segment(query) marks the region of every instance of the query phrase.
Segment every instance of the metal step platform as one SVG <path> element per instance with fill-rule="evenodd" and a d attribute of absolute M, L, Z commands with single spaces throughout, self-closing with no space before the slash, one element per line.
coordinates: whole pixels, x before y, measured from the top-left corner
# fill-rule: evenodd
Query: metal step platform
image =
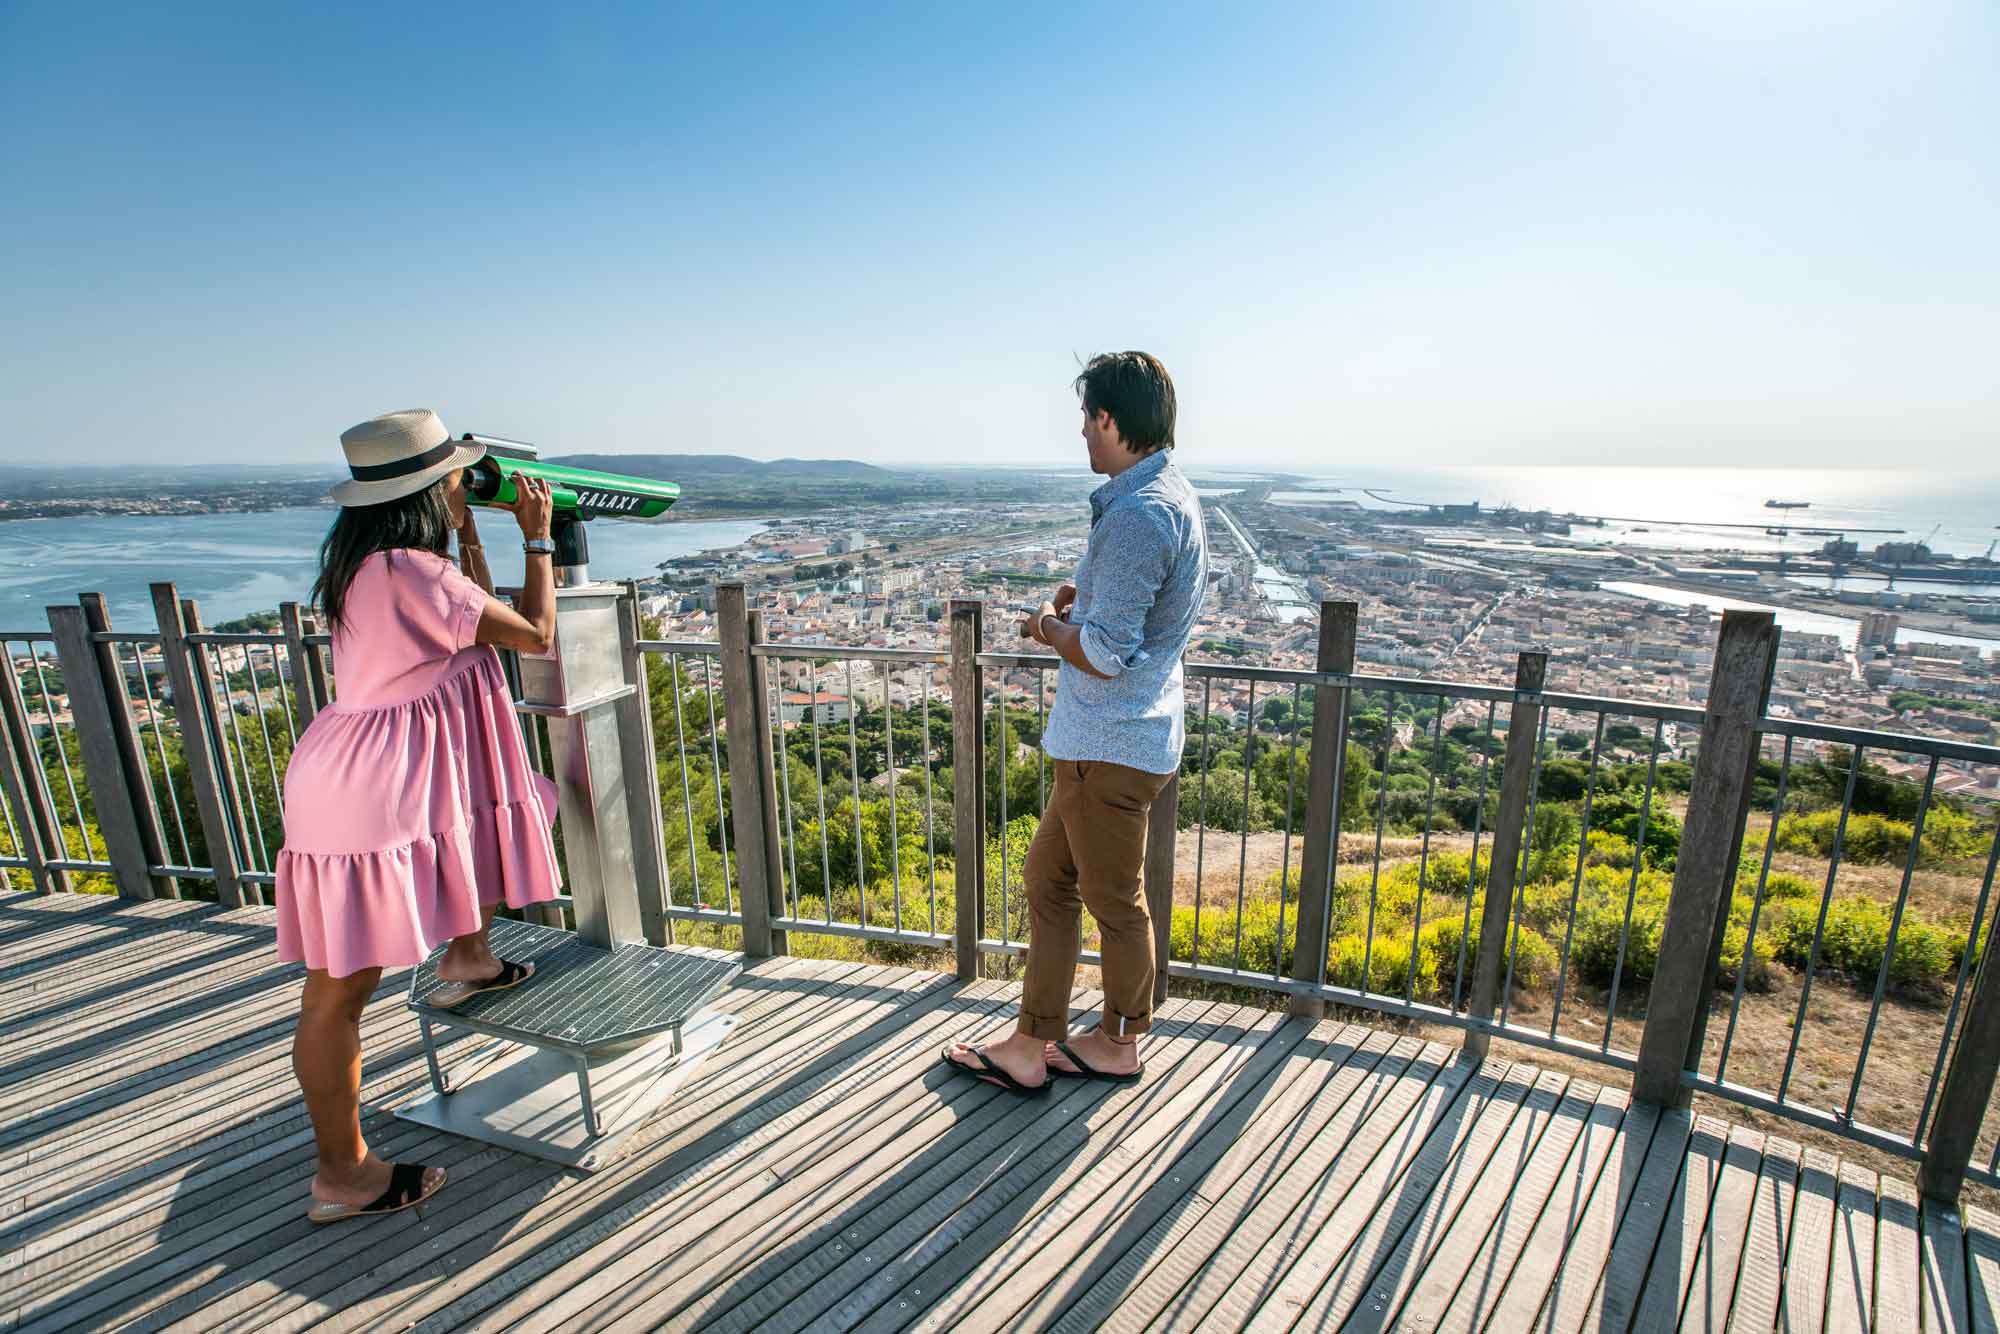
<path fill-rule="evenodd" d="M 450 1009 L 433 1006 L 429 998 L 452 985 L 436 976 L 436 954 L 413 973 L 408 1003 L 419 1019 L 434 1094 L 397 1112 L 398 1117 L 587 1170 L 609 1163 L 632 1131 L 671 1096 L 695 1064 L 725 1038 L 734 1020 L 705 1009 L 742 971 L 741 957 L 716 951 L 620 943 L 608 949 L 592 946 L 573 932 L 510 920 L 493 922 L 490 945 L 500 957 L 535 964 L 535 976 L 513 989 L 479 994 Z M 437 1052 L 436 1028 L 482 1035 L 495 1040 L 448 1076 Z"/>

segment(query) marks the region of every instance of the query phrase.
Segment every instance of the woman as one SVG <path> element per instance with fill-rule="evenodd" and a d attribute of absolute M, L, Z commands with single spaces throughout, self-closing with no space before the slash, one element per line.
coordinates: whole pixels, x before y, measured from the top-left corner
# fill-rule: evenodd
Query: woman
<path fill-rule="evenodd" d="M 285 779 L 285 842 L 277 868 L 279 958 L 308 965 L 292 1060 L 314 1127 L 319 1157 L 307 1215 L 316 1223 L 395 1211 L 420 1202 L 444 1184 L 443 1169 L 386 1162 L 369 1152 L 359 1125 L 360 1017 L 385 967 L 416 965 L 447 941 L 437 972 L 456 986 L 431 1001 L 446 1005 L 527 980 L 533 967 L 495 958 L 486 931 L 501 900 L 516 908 L 554 898 L 561 884 L 552 843 L 553 788 L 532 772 L 494 646 L 546 653 L 556 628 L 547 483 L 527 479 L 512 510 L 523 532 L 527 568 L 517 610 L 493 596 L 466 500 L 464 471 L 483 456 L 483 446 L 453 442 L 435 413 L 415 410 L 372 419 L 342 434 L 352 479 L 332 489 L 341 510 L 322 547 L 314 598 L 332 632 L 338 696 L 299 740 Z M 453 531 L 474 582 L 446 557 Z"/>

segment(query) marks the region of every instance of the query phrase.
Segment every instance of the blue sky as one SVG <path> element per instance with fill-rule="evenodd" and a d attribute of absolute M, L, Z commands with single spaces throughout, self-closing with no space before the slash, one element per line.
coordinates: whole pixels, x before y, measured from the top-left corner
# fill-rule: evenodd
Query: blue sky
<path fill-rule="evenodd" d="M 717 451 L 907 462 L 1025 462 L 1080 456 L 1068 380 L 1080 355 L 1128 346 L 1156 351 L 1177 377 L 1186 459 L 1335 469 L 1377 463 L 1887 464 L 2000 469 L 2000 5 L 1854 0 L 1743 5 L 1670 0 L 1172 6 L 564 7 L 101 7 L 0 0 L 0 461 L 335 460 L 340 429 L 377 411 L 431 404 L 453 425 L 579 450 Z"/>

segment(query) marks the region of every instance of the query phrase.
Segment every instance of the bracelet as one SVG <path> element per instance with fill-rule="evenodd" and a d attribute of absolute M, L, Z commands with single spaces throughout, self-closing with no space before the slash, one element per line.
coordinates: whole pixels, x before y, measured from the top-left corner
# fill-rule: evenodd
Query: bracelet
<path fill-rule="evenodd" d="M 555 548 L 553 541 L 548 538 L 535 538 L 525 540 L 523 544 L 523 552 L 529 555 L 553 555 Z"/>
<path fill-rule="evenodd" d="M 1044 626 L 1045 621 L 1055 614 L 1046 612 L 1038 614 L 1035 625 L 1038 636 L 1042 638 L 1044 643 L 1048 643 Z"/>

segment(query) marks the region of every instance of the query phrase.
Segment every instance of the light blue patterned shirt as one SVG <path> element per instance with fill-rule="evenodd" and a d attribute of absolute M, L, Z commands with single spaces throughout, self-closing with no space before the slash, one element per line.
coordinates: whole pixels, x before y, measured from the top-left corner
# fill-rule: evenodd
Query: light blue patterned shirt
<path fill-rule="evenodd" d="M 1080 651 L 1107 679 L 1101 679 L 1065 662 L 1059 670 L 1057 695 L 1043 738 L 1043 749 L 1056 760 L 1112 762 L 1160 775 L 1178 769 L 1184 740 L 1183 652 L 1204 598 L 1207 562 L 1204 524 L 1195 490 L 1163 449 L 1127 469 L 1091 493 L 1092 525 L 1085 553 L 1075 572 L 1077 595 L 1068 619 L 1080 628 Z"/>

